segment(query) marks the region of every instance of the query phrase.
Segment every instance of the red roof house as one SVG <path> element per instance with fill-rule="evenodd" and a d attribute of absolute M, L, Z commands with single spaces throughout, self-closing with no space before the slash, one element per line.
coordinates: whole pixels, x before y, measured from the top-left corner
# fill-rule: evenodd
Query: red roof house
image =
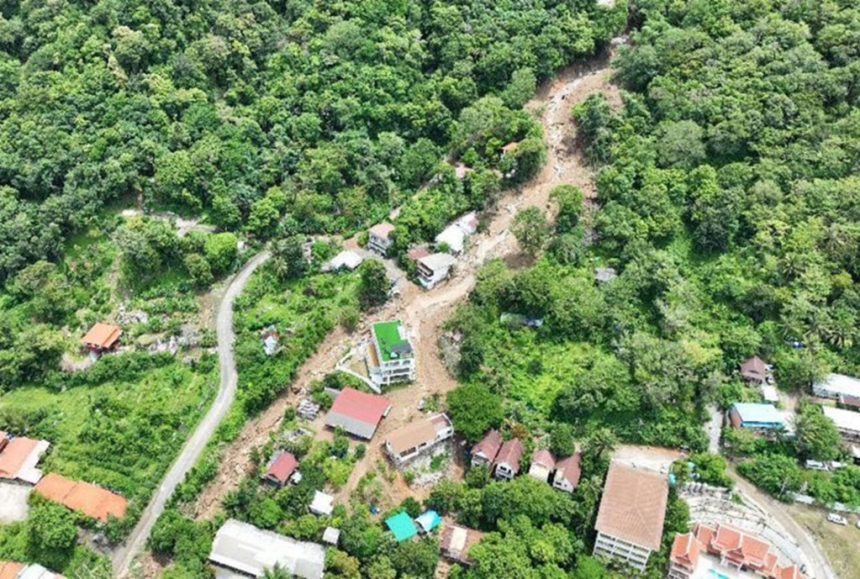
<path fill-rule="evenodd" d="M 553 487 L 566 492 L 571 493 L 576 489 L 581 477 L 581 454 L 577 453 L 569 457 L 559 460 L 556 464 L 556 470 L 553 481 Z"/>
<path fill-rule="evenodd" d="M 366 439 L 371 439 L 383 417 L 387 415 L 391 408 L 391 403 L 386 397 L 367 393 L 347 387 L 340 392 L 334 402 L 326 418 L 326 425 L 333 428 L 341 427 L 347 432 L 355 436 Z"/>
<path fill-rule="evenodd" d="M 511 480 L 520 470 L 520 461 L 524 452 L 523 442 L 518 439 L 512 439 L 503 443 L 496 457 L 495 462 L 496 466 L 495 471 L 495 478 Z"/>
<path fill-rule="evenodd" d="M 267 481 L 279 487 L 284 487 L 296 471 L 298 466 L 298 461 L 292 453 L 288 452 L 281 452 L 272 462 L 264 478 Z"/>
<path fill-rule="evenodd" d="M 502 444 L 502 437 L 499 431 L 494 429 L 488 432 L 481 441 L 474 446 L 471 453 L 471 465 L 474 467 L 484 465 L 489 466 L 493 464 L 500 449 Z"/>

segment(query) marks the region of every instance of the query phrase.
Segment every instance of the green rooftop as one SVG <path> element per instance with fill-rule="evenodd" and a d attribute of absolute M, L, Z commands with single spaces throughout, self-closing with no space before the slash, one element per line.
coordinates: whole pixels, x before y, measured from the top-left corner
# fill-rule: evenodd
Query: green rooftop
<path fill-rule="evenodd" d="M 407 340 L 402 338 L 400 330 L 401 326 L 401 321 L 396 321 L 381 322 L 373 325 L 373 332 L 384 362 L 403 358 L 403 353 L 407 352 L 411 353 L 411 346 Z"/>

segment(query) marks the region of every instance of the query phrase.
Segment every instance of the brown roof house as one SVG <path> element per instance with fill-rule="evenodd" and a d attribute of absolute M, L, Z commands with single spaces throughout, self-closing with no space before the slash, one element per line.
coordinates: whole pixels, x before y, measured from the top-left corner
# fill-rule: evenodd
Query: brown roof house
<path fill-rule="evenodd" d="M 112 350 L 118 343 L 122 332 L 120 328 L 114 325 L 101 323 L 96 323 L 87 333 L 82 340 L 82 344 L 90 351 L 97 354 Z"/>
<path fill-rule="evenodd" d="M 445 414 L 438 414 L 428 418 L 422 418 L 407 425 L 389 434 L 385 441 L 385 448 L 395 466 L 401 467 L 419 456 L 429 452 L 438 445 L 453 437 L 454 431 L 451 421 Z"/>
<path fill-rule="evenodd" d="M 512 439 L 503 443 L 495 460 L 495 468 L 494 475 L 497 479 L 504 480 L 510 480 L 520 472 L 520 462 L 524 452 L 523 442 L 518 439 Z"/>
<path fill-rule="evenodd" d="M 470 567 L 474 563 L 469 557 L 469 551 L 476 544 L 480 542 L 483 537 L 483 532 L 453 524 L 445 526 L 442 533 L 440 547 L 442 556 L 453 561 Z"/>
<path fill-rule="evenodd" d="M 368 241 L 367 248 L 384 257 L 393 243 L 393 237 L 392 235 L 395 230 L 395 226 L 387 222 L 383 222 L 371 227 L 368 233 Z"/>
<path fill-rule="evenodd" d="M 494 462 L 502 443 L 502 436 L 498 430 L 493 429 L 488 432 L 481 441 L 476 444 L 472 449 L 471 456 L 471 467 L 486 466 L 490 468 Z"/>
<path fill-rule="evenodd" d="M 550 451 L 545 449 L 537 450 L 532 454 L 531 463 L 528 474 L 532 477 L 543 482 L 548 482 L 550 476 L 555 467 L 556 463 L 554 458 Z"/>
<path fill-rule="evenodd" d="M 570 493 L 574 491 L 578 485 L 581 475 L 581 454 L 577 453 L 569 457 L 557 461 L 556 466 L 556 471 L 552 483 L 554 488 Z"/>
<path fill-rule="evenodd" d="M 668 495 L 668 483 L 666 477 L 654 472 L 613 463 L 609 469 L 595 526 L 597 533 L 593 555 L 617 559 L 640 571 L 645 569 L 651 553 L 660 549 Z"/>
<path fill-rule="evenodd" d="M 772 377 L 770 367 L 767 363 L 757 356 L 748 359 L 740 365 L 740 371 L 742 378 L 749 384 L 759 386 L 771 381 Z"/>

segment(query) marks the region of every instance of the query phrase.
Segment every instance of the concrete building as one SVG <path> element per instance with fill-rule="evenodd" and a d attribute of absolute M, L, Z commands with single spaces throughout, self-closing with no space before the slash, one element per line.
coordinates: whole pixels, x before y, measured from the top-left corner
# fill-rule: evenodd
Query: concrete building
<path fill-rule="evenodd" d="M 393 234 L 396 228 L 391 223 L 383 222 L 370 228 L 368 236 L 368 249 L 384 257 L 393 243 Z"/>
<path fill-rule="evenodd" d="M 239 579 L 245 577 L 262 577 L 266 570 L 279 566 L 291 575 L 305 579 L 322 579 L 325 565 L 325 548 L 315 543 L 303 542 L 269 531 L 265 531 L 248 524 L 230 518 L 217 532 L 209 558 L 210 562 L 216 567 L 216 579 Z"/>
<path fill-rule="evenodd" d="M 823 380 L 813 384 L 813 393 L 819 397 L 838 400 L 840 395 L 860 397 L 860 381 L 856 378 L 842 374 L 832 373 Z"/>
<path fill-rule="evenodd" d="M 416 361 L 412 345 L 408 338 L 402 325 L 399 321 L 390 321 L 373 324 L 371 331 L 371 341 L 368 351 L 367 365 L 371 380 L 379 386 L 389 385 L 393 383 L 414 380 L 416 373 Z"/>
<path fill-rule="evenodd" d="M 552 482 L 553 487 L 568 493 L 572 493 L 577 487 L 581 477 L 581 454 L 577 453 L 569 457 L 557 461 L 555 474 Z"/>
<path fill-rule="evenodd" d="M 550 476 L 555 468 L 556 462 L 551 452 L 545 449 L 537 450 L 532 454 L 530 467 L 528 473 L 529 476 L 543 482 L 548 482 Z"/>
<path fill-rule="evenodd" d="M 522 441 L 518 439 L 511 439 L 503 443 L 496 457 L 495 462 L 494 477 L 500 480 L 510 480 L 520 473 L 520 465 L 524 450 Z"/>
<path fill-rule="evenodd" d="M 363 261 L 362 256 L 355 252 L 348 250 L 343 250 L 334 257 L 323 265 L 321 269 L 325 272 L 345 270 L 353 271 L 359 267 Z"/>
<path fill-rule="evenodd" d="M 395 466 L 401 467 L 419 456 L 427 453 L 441 443 L 453 437 L 454 431 L 451 421 L 445 414 L 438 414 L 428 418 L 422 418 L 407 425 L 389 434 L 385 441 L 385 449 Z"/>
<path fill-rule="evenodd" d="M 831 419 L 842 436 L 846 441 L 853 442 L 860 442 L 860 412 L 856 412 L 838 408 L 823 406 L 824 415 Z"/>
<path fill-rule="evenodd" d="M 340 427 L 345 431 L 355 436 L 368 440 L 372 438 L 383 417 L 387 416 L 392 406 L 389 400 L 382 396 L 366 393 L 346 386 L 337 396 L 326 418 L 326 425 L 332 428 Z"/>
<path fill-rule="evenodd" d="M 416 261 L 417 273 L 419 282 L 424 288 L 428 290 L 432 289 L 448 278 L 452 268 L 456 265 L 457 259 L 452 255 L 445 253 L 436 253 L 420 258 Z"/>
<path fill-rule="evenodd" d="M 593 555 L 616 559 L 640 571 L 645 569 L 651 553 L 660 549 L 668 495 L 668 483 L 665 477 L 653 472 L 613 463 L 609 469 L 595 526 L 597 533 Z"/>
<path fill-rule="evenodd" d="M 452 224 L 443 229 L 435 238 L 435 245 L 437 249 L 447 249 L 447 251 L 455 255 L 461 254 L 465 248 L 466 234 L 457 224 Z"/>

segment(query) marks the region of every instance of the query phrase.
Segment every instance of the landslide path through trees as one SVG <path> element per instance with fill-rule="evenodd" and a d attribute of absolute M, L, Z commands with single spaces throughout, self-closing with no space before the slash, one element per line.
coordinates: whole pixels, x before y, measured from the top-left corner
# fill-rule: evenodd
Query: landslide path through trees
<path fill-rule="evenodd" d="M 459 303 L 468 296 L 475 284 L 475 275 L 482 265 L 493 258 L 501 258 L 514 268 L 526 263 L 509 231 L 516 211 L 533 206 L 550 213 L 549 194 L 554 187 L 564 184 L 578 185 L 589 197 L 594 197 L 593 175 L 576 144 L 570 108 L 595 93 L 604 93 L 614 106 L 621 107 L 618 89 L 610 83 L 610 54 L 604 54 L 586 63 L 569 67 L 541 88 L 527 108 L 541 118 L 547 144 L 547 162 L 537 176 L 521 187 L 508 191 L 498 200 L 485 231 L 471 239 L 467 253 L 458 262 L 454 276 L 443 286 L 426 293 L 412 284 L 404 284 L 402 295 L 362 320 L 362 330 L 377 321 L 396 318 L 403 321 L 416 345 L 418 376 L 414 384 L 385 393 L 393 404 L 393 410 L 382 423 L 364 457 L 354 469 L 347 483 L 338 494 L 337 500 L 345 500 L 364 475 L 383 459 L 380 442 L 387 433 L 407 423 L 419 414 L 416 405 L 420 399 L 444 394 L 456 387 L 457 383 L 440 359 L 438 343 L 444 324 Z M 238 438 L 223 451 L 217 475 L 201 494 L 192 514 L 199 520 L 210 519 L 218 513 L 225 495 L 237 489 L 253 468 L 252 450 L 266 444 L 271 433 L 279 429 L 286 408 L 296 402 L 294 393 L 308 387 L 312 381 L 334 370 L 337 361 L 355 345 L 354 338 L 339 328 L 330 334 L 312 357 L 301 366 L 292 385 L 266 410 L 247 424 Z M 422 493 L 407 488 L 398 477 L 386 490 L 391 501 Z M 317 437 L 324 438 L 330 434 L 322 429 Z"/>
<path fill-rule="evenodd" d="M 216 399 L 172 465 L 123 546 L 116 550 L 113 557 L 114 576 L 122 577 L 127 574 L 132 561 L 143 549 L 154 525 L 174 491 L 190 469 L 195 465 L 215 431 L 228 412 L 235 398 L 238 380 L 233 351 L 235 337 L 233 329 L 233 307 L 236 297 L 241 293 L 254 271 L 271 256 L 266 250 L 254 256 L 229 283 L 219 304 L 216 324 L 220 370 L 220 385 Z"/>

